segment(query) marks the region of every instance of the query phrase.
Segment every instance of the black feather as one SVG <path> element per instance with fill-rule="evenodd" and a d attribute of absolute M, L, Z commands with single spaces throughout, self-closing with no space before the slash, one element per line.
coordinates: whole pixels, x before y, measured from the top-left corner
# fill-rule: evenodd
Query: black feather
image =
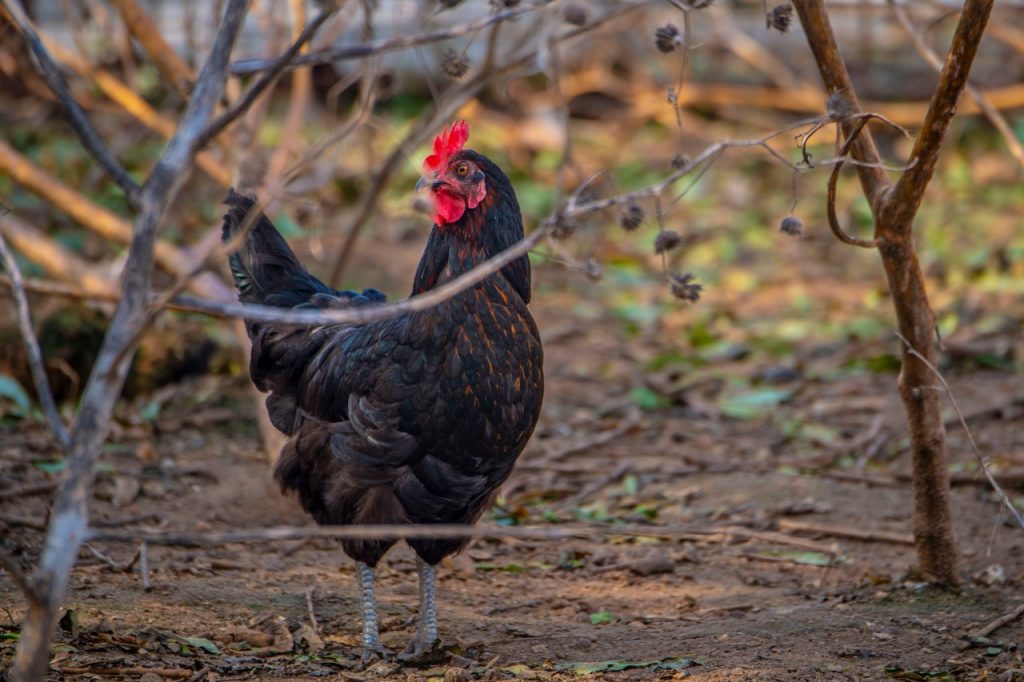
<path fill-rule="evenodd" d="M 335 325 L 309 327 L 271 323 L 250 324 L 248 328 L 253 345 L 249 371 L 258 389 L 269 392 L 267 407 L 273 425 L 289 436 L 274 473 L 283 490 L 296 492 L 303 508 L 322 524 L 385 523 L 473 523 L 485 511 L 525 445 L 538 419 L 543 391 L 542 352 L 538 332 L 526 305 L 530 297 L 530 262 L 524 256 L 469 289 L 433 308 L 359 326 Z M 445 283 L 523 238 L 521 213 L 509 180 L 494 164 L 474 152 L 461 151 L 483 170 L 489 198 L 477 208 L 466 212 L 461 223 L 433 229 L 416 273 L 413 290 L 417 294 Z M 305 269 L 269 220 L 260 213 L 239 249 L 230 260 L 241 301 L 290 308 L 332 308 L 380 304 L 385 298 L 378 290 L 337 291 L 320 282 Z M 238 233 L 255 203 L 252 198 L 231 192 L 223 227 L 225 240 Z M 465 545 L 465 538 L 409 542 L 424 560 L 434 563 Z M 373 566 L 393 543 L 389 541 L 348 541 L 342 544 L 348 555 Z"/>

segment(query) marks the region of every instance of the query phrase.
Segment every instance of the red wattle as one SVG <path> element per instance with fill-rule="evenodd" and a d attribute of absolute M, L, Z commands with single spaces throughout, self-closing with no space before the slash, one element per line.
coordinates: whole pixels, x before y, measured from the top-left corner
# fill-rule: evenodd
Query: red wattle
<path fill-rule="evenodd" d="M 466 208 L 466 203 L 462 198 L 441 190 L 435 193 L 434 200 L 434 222 L 438 225 L 443 225 L 457 222 L 465 212 Z"/>

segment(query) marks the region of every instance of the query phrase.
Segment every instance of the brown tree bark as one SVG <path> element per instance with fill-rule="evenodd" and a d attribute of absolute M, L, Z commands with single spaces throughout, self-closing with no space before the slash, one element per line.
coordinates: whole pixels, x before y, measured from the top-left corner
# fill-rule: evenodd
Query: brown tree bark
<path fill-rule="evenodd" d="M 995 0 L 967 0 L 912 154 L 913 165 L 893 185 L 880 167 L 857 166 L 861 185 L 870 204 L 875 223 L 875 239 L 890 288 L 899 329 L 907 344 L 902 345 L 902 364 L 898 385 L 907 417 L 912 446 L 914 499 L 913 529 L 920 570 L 941 584 L 960 584 L 957 549 L 950 508 L 948 463 L 940 394 L 928 365 L 910 351 L 915 350 L 934 367 L 938 355 L 934 315 L 929 304 L 924 278 L 914 246 L 913 222 L 930 180 L 991 11 Z M 840 122 L 844 135 L 858 134 L 850 149 L 852 158 L 877 165 L 880 157 L 868 129 L 854 130 L 858 108 L 855 92 L 833 34 L 823 0 L 793 0 L 827 90 L 842 97 L 853 113 Z"/>

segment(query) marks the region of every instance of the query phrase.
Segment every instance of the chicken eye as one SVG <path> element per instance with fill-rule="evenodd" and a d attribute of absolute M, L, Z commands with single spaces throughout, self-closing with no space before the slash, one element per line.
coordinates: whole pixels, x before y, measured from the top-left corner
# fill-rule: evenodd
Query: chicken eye
<path fill-rule="evenodd" d="M 456 173 L 461 176 L 467 175 L 469 171 L 468 165 L 463 163 L 456 167 Z"/>

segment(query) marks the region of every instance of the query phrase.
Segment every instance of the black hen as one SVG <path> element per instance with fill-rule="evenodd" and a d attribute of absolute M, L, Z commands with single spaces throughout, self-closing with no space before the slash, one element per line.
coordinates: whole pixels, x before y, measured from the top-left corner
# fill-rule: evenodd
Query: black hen
<path fill-rule="evenodd" d="M 542 351 L 539 333 L 526 305 L 530 298 L 530 265 L 525 255 L 467 290 L 430 309 L 360 326 L 335 325 L 314 327 L 258 322 L 247 325 L 253 345 L 249 372 L 258 389 L 268 392 L 267 407 L 274 426 L 289 436 L 274 473 L 284 491 L 296 491 L 303 508 L 321 524 L 474 523 L 488 507 L 535 428 L 543 395 Z M 412 293 L 422 293 L 454 278 L 523 238 L 520 208 L 509 180 L 495 164 L 476 152 L 461 149 L 468 132 L 461 122 L 440 135 L 424 169 L 435 207 L 435 223 L 416 273 Z M 241 302 L 292 308 L 330 308 L 381 303 L 385 297 L 377 290 L 336 291 L 309 274 L 268 219 L 260 213 L 242 248 L 229 259 Z M 419 631 L 404 653 L 412 658 L 432 649 L 437 639 L 433 565 L 466 545 L 466 539 L 410 540 L 419 558 L 421 594 Z M 345 540 L 343 550 L 356 561 L 362 595 L 364 656 L 386 653 L 379 640 L 373 593 L 373 568 L 394 542 L 379 540 Z M 231 191 L 224 223 L 225 240 L 240 229 L 254 201 Z"/>

